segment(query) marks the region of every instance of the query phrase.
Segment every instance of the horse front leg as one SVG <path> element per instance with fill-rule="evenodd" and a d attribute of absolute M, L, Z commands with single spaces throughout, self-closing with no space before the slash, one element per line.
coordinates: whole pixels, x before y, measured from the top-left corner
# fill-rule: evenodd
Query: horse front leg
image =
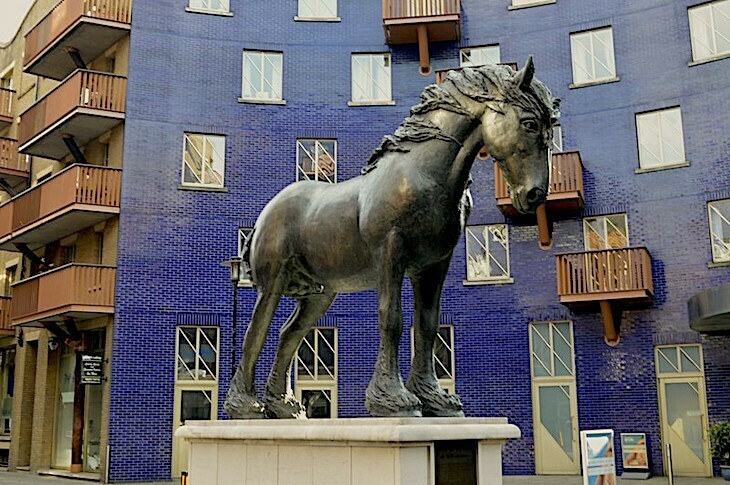
<path fill-rule="evenodd" d="M 381 251 L 374 260 L 381 262 L 378 290 L 379 300 L 379 320 L 380 342 L 378 354 L 373 376 L 366 391 L 366 406 L 371 415 L 389 417 L 396 416 L 421 417 L 421 404 L 417 397 L 406 389 L 403 383 L 398 364 L 398 348 L 403 328 L 401 298 L 401 289 L 405 271 L 402 257 L 403 251 L 402 238 L 393 230 L 387 237 Z"/>
<path fill-rule="evenodd" d="M 449 394 L 440 387 L 434 366 L 434 347 L 439 328 L 440 312 L 440 303 L 444 280 L 449 266 L 450 256 L 445 261 L 438 263 L 415 277 L 411 278 L 414 294 L 414 354 L 410 376 L 407 381 L 406 387 L 418 397 L 423 404 L 423 416 L 454 417 L 463 417 L 462 404 L 458 396 Z"/>

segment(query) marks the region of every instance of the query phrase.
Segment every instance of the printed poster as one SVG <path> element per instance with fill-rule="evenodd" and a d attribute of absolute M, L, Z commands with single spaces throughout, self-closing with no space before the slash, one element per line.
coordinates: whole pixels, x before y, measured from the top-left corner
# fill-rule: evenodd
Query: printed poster
<path fill-rule="evenodd" d="M 583 473 L 584 485 L 616 485 L 616 472 L 614 446 L 613 442 L 614 434 L 613 430 L 590 430 L 592 431 L 581 431 L 581 449 L 583 461 Z"/>
<path fill-rule="evenodd" d="M 621 433 L 621 447 L 623 468 L 635 470 L 648 471 L 648 459 L 646 437 L 646 433 Z"/>

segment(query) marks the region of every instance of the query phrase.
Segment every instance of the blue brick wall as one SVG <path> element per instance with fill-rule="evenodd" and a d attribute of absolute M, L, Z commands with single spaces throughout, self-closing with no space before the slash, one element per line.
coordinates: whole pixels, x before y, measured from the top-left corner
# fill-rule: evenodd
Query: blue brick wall
<path fill-rule="evenodd" d="M 506 416 L 522 430 L 524 436 L 507 444 L 503 459 L 506 474 L 535 473 L 527 323 L 534 320 L 571 319 L 574 325 L 579 424 L 581 429 L 610 427 L 619 432 L 644 431 L 649 435 L 652 473 L 661 474 L 662 464 L 654 355 L 656 344 L 695 342 L 700 337 L 688 331 L 686 301 L 693 293 L 730 280 L 730 267 L 708 269 L 710 254 L 706 201 L 730 197 L 729 141 L 730 60 L 692 66 L 686 7 L 698 1 L 618 1 L 584 0 L 577 6 L 566 0 L 548 6 L 508 11 L 509 0 L 486 2 L 463 0 L 462 47 L 499 43 L 503 61 L 522 62 L 534 53 L 538 76 L 562 99 L 564 148 L 580 150 L 585 169 L 585 212 L 566 215 L 554 224 L 554 249 L 540 252 L 536 243 L 536 227 L 509 223 L 513 285 L 465 286 L 465 243 L 457 247 L 444 290 L 443 311 L 455 324 L 457 390 L 470 416 Z M 416 46 L 385 46 L 379 3 L 339 2 L 340 23 L 294 22 L 296 1 L 231 2 L 233 17 L 185 13 L 185 0 L 134 2 L 125 138 L 110 428 L 112 481 L 165 479 L 170 476 L 173 412 L 175 329 L 181 320 L 217 324 L 221 327 L 219 418 L 230 375 L 231 335 L 231 290 L 226 269 L 218 264 L 236 252 L 236 231 L 241 219 L 254 219 L 268 200 L 295 179 L 295 139 L 305 137 L 337 138 L 339 180 L 355 176 L 383 135 L 391 133 L 435 76 L 420 76 Z M 656 299 L 650 307 L 624 313 L 621 345 L 611 349 L 604 344 L 598 313 L 572 313 L 558 303 L 554 254 L 583 249 L 581 218 L 585 215 L 627 211 L 631 245 L 646 245 L 652 254 Z M 339 328 L 339 416 L 365 416 L 363 398 L 377 350 L 376 294 L 340 295 L 329 313 Z M 634 113 L 672 106 L 681 106 L 688 168 L 639 175 Z M 571 90 L 570 32 L 609 25 L 613 28 L 619 82 Z M 180 191 L 182 134 L 186 131 L 226 135 L 225 192 Z M 242 49 L 283 51 L 285 106 L 240 104 Z M 350 108 L 350 57 L 352 52 L 391 52 L 394 106 Z M 730 418 L 730 344 L 727 337 L 703 338 L 710 421 Z M 473 168 L 475 205 L 470 224 L 500 223 L 505 220 L 495 205 L 492 164 L 478 160 Z M 284 300 L 277 313 L 262 358 L 258 385 L 261 389 L 274 349 L 276 332 L 294 305 Z M 458 66 L 458 44 L 431 44 L 433 70 Z M 240 290 L 238 348 L 256 296 L 252 290 Z M 410 352 L 406 329 L 401 349 L 402 372 L 407 376 Z M 411 322 L 413 302 L 406 282 L 404 304 L 406 322 Z"/>

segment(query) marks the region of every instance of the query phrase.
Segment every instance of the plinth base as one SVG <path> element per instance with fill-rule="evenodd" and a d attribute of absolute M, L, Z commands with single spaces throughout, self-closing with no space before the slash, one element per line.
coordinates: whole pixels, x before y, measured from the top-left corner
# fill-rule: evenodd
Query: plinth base
<path fill-rule="evenodd" d="M 189 442 L 189 483 L 196 485 L 301 485 L 502 485 L 501 447 L 506 439 L 521 437 L 519 429 L 502 418 L 358 418 L 325 420 L 262 420 L 190 421 L 176 433 Z"/>

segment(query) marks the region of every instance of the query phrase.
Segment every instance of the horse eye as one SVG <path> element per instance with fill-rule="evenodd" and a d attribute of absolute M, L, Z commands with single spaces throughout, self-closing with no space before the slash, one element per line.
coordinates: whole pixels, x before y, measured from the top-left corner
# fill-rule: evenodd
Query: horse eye
<path fill-rule="evenodd" d="M 522 123 L 523 127 L 528 131 L 537 131 L 538 129 L 538 125 L 536 121 L 532 120 L 526 120 L 522 121 Z"/>

